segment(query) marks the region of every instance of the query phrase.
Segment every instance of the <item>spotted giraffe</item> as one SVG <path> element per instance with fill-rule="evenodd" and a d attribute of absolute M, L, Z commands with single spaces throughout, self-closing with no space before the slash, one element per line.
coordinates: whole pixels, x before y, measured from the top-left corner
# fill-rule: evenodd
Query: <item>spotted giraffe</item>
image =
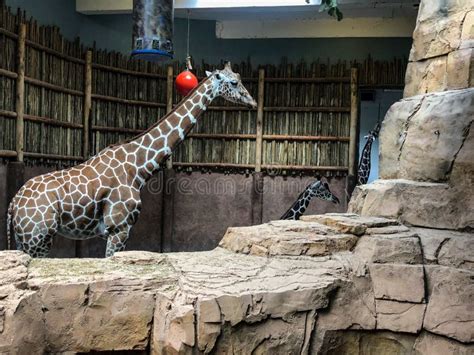
<path fill-rule="evenodd" d="M 295 202 L 283 215 L 280 219 L 283 220 L 298 220 L 304 213 L 310 202 L 313 197 L 316 197 L 320 199 L 330 201 L 334 203 L 339 204 L 340 202 L 338 198 L 330 191 L 328 183 L 320 180 L 316 180 L 316 181 L 307 186 L 304 191 L 300 194 Z"/>
<path fill-rule="evenodd" d="M 19 191 L 10 203 L 8 211 L 9 232 L 8 239 L 13 231 L 18 251 L 22 250 L 34 257 L 46 257 L 55 236 L 81 240 L 96 237 L 107 239 L 106 257 L 112 256 L 116 251 L 124 250 L 131 228 L 137 220 L 141 209 L 140 190 L 151 176 L 172 153 L 178 144 L 182 142 L 211 102 L 218 96 L 230 101 L 256 108 L 256 102 L 242 84 L 240 75 L 233 72 L 228 62 L 224 69 L 206 73 L 207 77 L 168 114 L 142 134 L 126 142 L 108 147 L 82 164 L 66 169 L 38 176 L 28 181 Z"/>
<path fill-rule="evenodd" d="M 380 128 L 380 124 L 376 124 L 378 125 L 372 130 L 364 137 L 367 140 L 361 154 L 360 162 L 359 162 L 357 178 L 357 185 L 362 185 L 367 183 L 370 174 L 371 166 L 371 153 L 372 145 L 375 140 L 378 136 Z"/>

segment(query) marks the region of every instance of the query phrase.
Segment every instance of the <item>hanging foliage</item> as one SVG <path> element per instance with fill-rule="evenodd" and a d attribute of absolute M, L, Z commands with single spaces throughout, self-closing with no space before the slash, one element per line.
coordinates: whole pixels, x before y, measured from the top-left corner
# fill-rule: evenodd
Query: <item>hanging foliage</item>
<path fill-rule="evenodd" d="M 337 5 L 337 0 L 322 0 L 322 2 L 319 11 L 322 12 L 327 11 L 327 12 L 330 16 L 335 17 L 340 22 L 343 18 L 343 14 L 339 9 Z"/>

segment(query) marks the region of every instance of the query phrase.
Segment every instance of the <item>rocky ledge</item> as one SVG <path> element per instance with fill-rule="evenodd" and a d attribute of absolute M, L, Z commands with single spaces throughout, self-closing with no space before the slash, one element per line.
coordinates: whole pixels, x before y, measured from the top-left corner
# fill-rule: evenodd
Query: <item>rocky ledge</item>
<path fill-rule="evenodd" d="M 301 221 L 277 221 L 254 227 L 230 228 L 217 249 L 207 252 L 160 254 L 134 251 L 120 253 L 109 259 L 32 259 L 20 252 L 0 252 L 0 353 L 19 354 L 67 353 L 119 350 L 158 354 L 222 353 L 227 354 L 348 354 L 380 353 L 427 354 L 466 354 L 474 352 L 474 301 L 474 239 L 472 234 L 420 228 L 409 228 L 389 219 L 358 216 L 354 214 L 327 214 L 306 217 Z"/>

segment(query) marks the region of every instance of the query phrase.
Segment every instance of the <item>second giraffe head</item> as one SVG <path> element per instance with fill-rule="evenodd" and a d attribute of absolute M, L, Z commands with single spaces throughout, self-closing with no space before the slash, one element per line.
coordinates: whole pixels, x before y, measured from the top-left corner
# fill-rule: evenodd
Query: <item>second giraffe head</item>
<path fill-rule="evenodd" d="M 332 202 L 336 204 L 339 204 L 340 202 L 339 198 L 330 191 L 329 185 L 326 181 L 318 180 L 317 180 L 312 184 L 310 185 L 313 193 L 316 197 L 325 200 Z"/>
<path fill-rule="evenodd" d="M 245 105 L 253 108 L 257 108 L 257 103 L 242 84 L 240 74 L 233 72 L 230 63 L 227 61 L 223 70 L 216 70 L 212 72 L 206 71 L 206 75 L 212 79 L 215 95 L 232 102 Z"/>

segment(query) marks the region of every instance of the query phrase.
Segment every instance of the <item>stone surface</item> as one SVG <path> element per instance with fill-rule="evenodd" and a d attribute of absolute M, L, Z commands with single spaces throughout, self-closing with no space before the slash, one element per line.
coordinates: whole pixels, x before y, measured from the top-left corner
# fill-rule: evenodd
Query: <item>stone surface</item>
<path fill-rule="evenodd" d="M 474 116 L 474 88 L 470 89 L 459 90 L 412 97 L 399 101 L 391 107 L 386 116 L 380 134 L 380 178 L 385 179 L 391 179 L 400 178 L 421 181 L 443 182 L 448 180 L 457 155 L 465 140 Z M 474 159 L 471 155 L 469 164 L 474 167 Z"/>
<path fill-rule="evenodd" d="M 356 355 L 377 354 L 390 355 L 411 354 L 416 338 L 415 335 L 395 333 L 387 331 L 365 332 L 359 332 L 351 330 L 349 331 L 327 331 L 319 335 L 318 342 L 313 349 L 317 354 L 332 355 Z"/>
<path fill-rule="evenodd" d="M 413 34 L 413 42 L 406 74 L 406 84 L 404 92 L 404 97 L 414 96 L 419 94 L 472 87 L 474 83 L 472 49 L 474 45 L 474 32 L 473 28 L 474 18 L 474 11 L 470 0 L 443 1 L 438 0 L 422 1 L 419 10 L 416 27 Z"/>
<path fill-rule="evenodd" d="M 357 241 L 357 237 L 351 234 L 339 234 L 337 228 L 333 228 L 317 223 L 301 223 L 297 221 L 274 221 L 258 226 L 248 227 L 229 228 L 218 246 L 235 252 L 260 256 L 283 255 L 292 255 L 325 256 L 340 251 L 352 250 Z"/>
<path fill-rule="evenodd" d="M 455 235 L 463 234 L 447 230 L 439 230 L 427 228 L 419 228 L 413 227 L 412 230 L 419 236 L 423 251 L 423 262 L 426 264 L 438 264 L 438 255 L 441 247 L 444 243 L 450 239 L 450 235 Z"/>
<path fill-rule="evenodd" d="M 466 15 L 466 10 L 470 10 L 470 8 L 461 8 L 456 11 L 450 6 L 450 15 L 446 16 L 441 6 L 435 11 L 430 10 L 426 11 L 428 1 L 423 1 L 420 6 L 416 27 L 413 36 L 413 44 L 410 53 L 410 61 L 416 61 L 443 55 L 459 48 L 461 39 L 462 27 L 463 21 Z M 434 0 L 433 3 L 440 6 L 443 1 Z M 470 0 L 461 0 L 467 3 Z"/>
<path fill-rule="evenodd" d="M 460 47 L 461 49 L 466 48 L 474 48 L 474 10 L 470 9 L 472 10 L 467 12 L 463 22 L 461 37 L 461 42 Z"/>
<path fill-rule="evenodd" d="M 474 239 L 472 234 L 468 235 L 467 233 L 461 236 L 452 237 L 444 243 L 441 246 L 438 253 L 438 264 L 451 267 L 465 269 L 474 272 Z"/>
<path fill-rule="evenodd" d="M 316 240 L 329 245 L 338 235 L 355 238 L 356 248 L 329 248 L 325 256 L 295 255 L 288 253 L 254 255 L 231 251 L 221 247 L 205 252 L 159 254 L 143 252 L 122 252 L 109 259 L 32 259 L 21 253 L 13 252 L 0 253 L 0 352 L 20 353 L 25 344 L 35 353 L 99 352 L 116 351 L 149 351 L 154 354 L 228 353 L 317 354 L 352 352 L 356 354 L 379 353 L 405 353 L 427 347 L 426 341 L 414 335 L 425 329 L 436 334 L 444 345 L 472 341 L 472 272 L 468 272 L 471 258 L 469 233 L 411 228 L 392 220 L 348 214 L 332 214 L 324 216 L 308 216 L 309 221 L 275 222 L 253 227 L 232 228 L 232 234 L 238 236 L 238 244 L 271 249 L 272 244 L 289 243 L 290 238 Z M 424 268 L 428 269 L 425 279 Z"/>
<path fill-rule="evenodd" d="M 456 191 L 447 184 L 420 182 L 409 180 L 395 179 L 397 180 L 377 180 L 368 185 L 357 186 L 349 205 L 349 211 L 364 216 L 376 216 L 390 218 L 396 218 L 403 223 L 423 227 L 446 229 L 458 229 L 474 227 L 474 209 L 472 209 L 472 194 Z"/>
<path fill-rule="evenodd" d="M 377 329 L 386 330 L 397 332 L 418 333 L 422 328 L 424 314 L 426 305 L 414 303 L 389 301 L 385 300 L 376 300 L 377 325 Z"/>
<path fill-rule="evenodd" d="M 197 328 L 198 350 L 208 353 L 214 348 L 217 338 L 221 332 L 221 322 L 222 324 L 221 313 L 218 304 L 215 299 L 204 299 L 197 302 Z"/>
<path fill-rule="evenodd" d="M 469 191 L 465 192 L 441 183 L 420 182 L 401 179 L 392 180 L 377 180 L 370 184 L 356 187 L 352 198 L 349 204 L 349 211 L 364 216 L 377 216 L 389 218 L 397 218 L 403 223 L 415 226 L 444 229 L 455 229 L 474 228 L 473 194 Z"/>
<path fill-rule="evenodd" d="M 404 97 L 407 98 L 422 94 L 451 90 L 468 88 L 474 86 L 474 65 L 472 48 L 463 48 L 451 52 L 443 56 L 431 58 L 422 61 L 408 62 L 405 80 Z"/>
<path fill-rule="evenodd" d="M 424 277 L 423 266 L 419 265 L 382 264 L 370 264 L 369 269 L 373 283 L 375 298 L 389 300 L 406 302 L 419 303 L 423 302 L 425 298 Z"/>
<path fill-rule="evenodd" d="M 361 237 L 354 251 L 354 255 L 362 259 L 367 263 L 389 263 L 412 264 L 419 264 L 423 262 L 422 252 L 420 242 L 418 236 L 414 233 L 401 233 L 403 234 L 375 235 L 365 236 Z"/>
<path fill-rule="evenodd" d="M 376 328 L 376 321 L 375 302 L 373 288 L 369 278 L 366 277 L 354 276 L 350 282 L 341 285 L 333 299 L 328 309 L 319 312 L 317 321 L 318 331 L 327 330 L 354 329 L 362 329 L 371 330 Z"/>
<path fill-rule="evenodd" d="M 474 353 L 474 344 L 468 345 L 464 344 L 439 336 L 426 332 L 422 332 L 420 336 L 417 339 L 414 345 L 414 354 L 417 355 L 425 354 L 434 355 L 445 355 L 449 354 L 462 355 L 470 355 Z"/>
<path fill-rule="evenodd" d="M 406 135 L 400 146 L 393 147 L 387 146 L 381 135 L 381 154 L 390 154 L 386 151 L 395 150 L 394 154 L 398 154 L 399 164 L 398 178 L 420 181 L 444 182 L 449 178 L 450 170 L 456 158 L 457 153 L 461 148 L 474 118 L 474 88 L 457 91 L 450 91 L 418 97 L 421 106 L 418 111 L 414 112 L 408 116 L 405 125 Z M 383 175 L 383 159 L 380 164 L 381 178 Z M 385 130 L 382 134 L 394 134 Z M 388 115 L 385 119 L 391 119 Z M 416 101 L 417 97 L 411 99 Z M 471 162 L 474 164 L 474 157 Z"/>
<path fill-rule="evenodd" d="M 154 312 L 154 318 L 153 327 L 151 335 L 151 353 L 156 355 L 161 354 L 192 354 L 195 343 L 194 318 L 194 307 L 190 305 L 175 304 L 171 299 L 163 295 L 158 295 L 156 305 Z"/>
<path fill-rule="evenodd" d="M 260 324 L 244 324 L 239 327 L 232 328 L 228 326 L 224 326 L 222 337 L 215 349 L 215 354 L 275 354 L 279 355 L 294 354 L 298 354 L 304 343 L 305 337 L 306 317 L 306 313 L 297 313 L 286 319 L 274 319 L 270 318 Z"/>
<path fill-rule="evenodd" d="M 465 270 L 442 266 L 428 265 L 424 267 L 426 268 L 429 301 L 427 307 L 424 322 L 424 328 L 430 332 L 449 337 L 462 342 L 474 342 L 474 285 L 473 281 L 474 277 L 474 273 Z"/>
<path fill-rule="evenodd" d="M 474 201 L 472 193 L 469 193 L 469 187 L 472 187 L 474 184 L 474 166 L 473 162 L 474 142 L 474 129 L 470 129 L 468 134 L 465 140 L 463 145 L 459 151 L 453 165 L 450 177 L 450 180 L 454 182 L 459 186 L 463 187 L 467 190 L 468 199 L 469 201 L 469 197 L 472 204 Z"/>
<path fill-rule="evenodd" d="M 16 292 L 8 292 L 0 302 L 1 332 L 0 351 L 9 350 L 31 341 L 31 349 L 39 349 L 37 353 L 74 351 L 79 352 L 121 350 L 144 350 L 149 347 L 152 353 L 193 353 L 197 349 L 205 353 L 216 351 L 228 352 L 232 349 L 242 349 L 243 353 L 260 352 L 289 353 L 304 346 L 308 348 L 309 339 L 317 310 L 329 306 L 329 297 L 346 278 L 347 272 L 341 262 L 325 258 L 296 257 L 271 259 L 234 253 L 220 248 L 210 252 L 195 253 L 161 254 L 142 252 L 125 252 L 108 259 L 42 259 L 33 260 L 21 253 L 11 252 L 0 253 L 0 271 L 11 267 L 10 272 L 1 274 L 0 284 Z M 18 332 L 19 327 L 25 327 L 29 331 Z"/>
<path fill-rule="evenodd" d="M 474 257 L 473 253 L 474 251 L 474 237 L 473 233 L 448 230 L 441 230 L 426 228 L 411 227 L 411 231 L 419 237 L 423 251 L 423 263 L 428 264 L 438 264 L 457 268 L 461 268 L 473 271 Z"/>
<path fill-rule="evenodd" d="M 464 49 L 460 49 L 452 52 L 447 56 L 446 71 L 446 87 L 448 90 L 468 88 L 474 86 L 474 57 L 473 48 L 466 48 Z"/>
<path fill-rule="evenodd" d="M 413 97 L 422 94 L 447 90 L 447 56 L 441 56 L 427 59 L 423 61 L 409 62 L 407 68 L 405 79 L 404 96 L 406 98 Z"/>
<path fill-rule="evenodd" d="M 312 215 L 302 216 L 300 220 L 307 222 L 317 222 L 330 227 L 340 233 L 347 233 L 359 236 L 363 235 L 366 232 L 367 228 L 380 228 L 390 226 L 395 226 L 400 224 L 395 220 L 391 220 L 383 218 L 373 217 L 369 217 L 365 218 L 355 214 L 347 213 L 328 213 L 323 215 Z"/>

